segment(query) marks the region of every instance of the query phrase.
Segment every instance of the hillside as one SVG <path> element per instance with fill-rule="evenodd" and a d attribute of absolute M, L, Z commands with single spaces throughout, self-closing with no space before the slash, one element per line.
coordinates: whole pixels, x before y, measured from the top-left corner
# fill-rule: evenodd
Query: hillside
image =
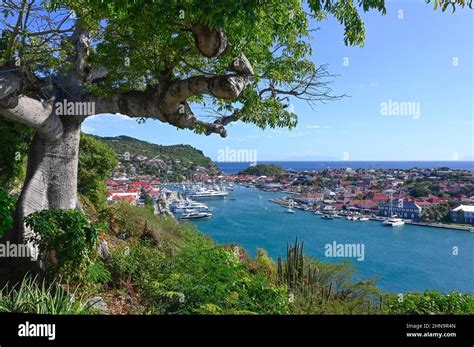
<path fill-rule="evenodd" d="M 212 176 L 220 173 L 219 168 L 213 163 L 211 159 L 205 156 L 203 152 L 189 145 L 170 145 L 168 146 L 155 144 L 122 135 L 117 137 L 105 137 L 93 136 L 106 144 L 114 150 L 121 164 L 121 169 L 128 174 L 150 174 L 171 181 L 180 181 L 184 179 L 183 176 L 188 179 L 194 178 L 196 173 L 206 174 Z"/>
<path fill-rule="evenodd" d="M 243 175 L 270 176 L 274 176 L 283 174 L 285 171 L 283 168 L 277 165 L 273 164 L 258 164 L 260 165 L 251 166 L 239 172 L 239 175 Z"/>

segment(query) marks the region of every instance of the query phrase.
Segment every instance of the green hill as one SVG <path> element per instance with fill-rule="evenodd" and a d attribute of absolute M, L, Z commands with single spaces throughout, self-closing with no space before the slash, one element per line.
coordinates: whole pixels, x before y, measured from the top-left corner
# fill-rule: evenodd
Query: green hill
<path fill-rule="evenodd" d="M 189 145 L 170 145 L 168 146 L 155 144 L 122 135 L 115 137 L 105 137 L 93 136 L 105 143 L 115 151 L 121 163 L 121 168 L 129 174 L 150 174 L 169 181 L 179 181 L 183 180 L 183 176 L 188 179 L 193 178 L 196 173 L 201 170 L 212 176 L 221 173 L 218 167 L 213 163 L 211 159 L 205 156 L 203 152 Z"/>
<path fill-rule="evenodd" d="M 251 166 L 239 172 L 239 175 L 246 175 L 267 176 L 276 176 L 285 173 L 285 170 L 281 167 L 277 165 L 273 164 L 258 164 L 260 165 Z"/>

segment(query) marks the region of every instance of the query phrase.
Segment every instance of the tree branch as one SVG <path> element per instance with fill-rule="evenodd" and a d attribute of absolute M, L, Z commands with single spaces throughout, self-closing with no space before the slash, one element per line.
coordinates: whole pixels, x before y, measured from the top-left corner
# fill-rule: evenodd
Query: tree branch
<path fill-rule="evenodd" d="M 62 122 L 59 118 L 53 111 L 52 105 L 43 103 L 34 99 L 24 96 L 19 95 L 22 88 L 22 77 L 10 70 L 0 70 L 0 115 L 7 119 L 22 123 L 30 126 L 37 130 L 39 135 L 43 138 L 50 140 L 54 140 L 60 137 L 63 132 Z"/>
<path fill-rule="evenodd" d="M 132 117 L 139 117 L 156 119 L 170 124 L 182 129 L 192 129 L 203 132 L 208 135 L 215 132 L 224 138 L 227 134 L 224 125 L 230 123 L 231 119 L 227 118 L 220 122 L 207 123 L 197 119 L 193 113 L 187 101 L 190 97 L 205 94 L 221 99 L 231 100 L 238 98 L 248 85 L 253 81 L 254 72 L 250 63 L 245 55 L 241 53 L 241 57 L 234 57 L 228 68 L 235 73 L 211 76 L 207 75 L 193 76 L 183 80 L 175 80 L 155 86 L 150 86 L 144 91 L 133 91 L 107 98 L 103 97 L 94 98 L 97 113 L 118 113 Z M 198 50 L 206 57 L 216 57 L 224 54 L 227 48 L 227 37 L 221 29 L 211 29 L 201 24 L 196 24 L 191 27 L 184 29 L 192 32 Z M 99 79 L 106 74 L 105 70 L 103 73 L 92 73 L 92 79 Z"/>
<path fill-rule="evenodd" d="M 75 49 L 75 55 L 71 56 L 68 60 L 73 63 L 75 68 L 72 71 L 70 77 L 81 82 L 88 82 L 92 77 L 92 70 L 86 59 L 89 54 L 90 48 L 90 32 L 82 27 L 78 22 L 73 33 L 69 38 L 69 40 Z"/>
<path fill-rule="evenodd" d="M 221 55 L 226 51 L 228 42 L 227 37 L 224 32 L 220 29 L 211 29 L 206 26 L 202 24 L 194 24 L 190 30 L 192 32 L 195 42 L 196 46 L 200 53 L 207 57 L 217 57 Z"/>
<path fill-rule="evenodd" d="M 18 98 L 17 105 L 12 108 L 5 108 L 0 105 L 0 115 L 7 119 L 22 123 L 32 127 L 37 130 L 40 137 L 47 140 L 55 140 L 62 136 L 63 132 L 63 126 L 61 121 L 57 115 L 53 111 L 52 105 L 42 103 L 34 99 L 23 96 Z"/>

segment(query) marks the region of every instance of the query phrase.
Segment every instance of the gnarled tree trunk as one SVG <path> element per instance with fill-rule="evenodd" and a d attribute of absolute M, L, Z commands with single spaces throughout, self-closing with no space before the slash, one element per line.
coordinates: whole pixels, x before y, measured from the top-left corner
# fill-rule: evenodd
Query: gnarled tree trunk
<path fill-rule="evenodd" d="M 32 231 L 23 225 L 23 218 L 32 213 L 46 209 L 75 209 L 77 205 L 77 184 L 78 158 L 81 122 L 70 116 L 65 116 L 61 119 L 63 126 L 63 134 L 58 138 L 53 140 L 45 139 L 36 134 L 29 152 L 26 177 L 23 188 L 16 207 L 14 229 L 6 233 L 6 240 L 16 244 L 23 244 Z M 14 259 L 10 267 L 15 272 L 10 276 L 14 278 L 28 272 L 38 273 L 45 269 L 43 259 L 39 258 L 36 262 L 29 259 Z M 28 244 L 32 254 L 38 254 L 33 245 Z"/>

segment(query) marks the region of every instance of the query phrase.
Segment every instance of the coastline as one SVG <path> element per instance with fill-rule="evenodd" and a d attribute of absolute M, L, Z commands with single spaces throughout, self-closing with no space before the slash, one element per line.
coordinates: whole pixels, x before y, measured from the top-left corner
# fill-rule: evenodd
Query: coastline
<path fill-rule="evenodd" d="M 405 220 L 405 224 L 420 226 L 455 230 L 462 231 L 466 231 L 474 234 L 474 226 L 472 227 L 461 225 L 450 224 L 442 223 L 418 222 L 409 220 Z M 268 199 L 272 202 L 278 204 L 283 207 L 287 208 L 288 206 L 282 198 Z M 380 216 L 373 217 L 367 216 L 370 221 L 376 221 L 380 222 L 385 220 L 385 218 Z M 294 207 L 303 211 L 305 210 L 300 208 Z M 314 211 L 304 211 L 311 213 Z"/>

